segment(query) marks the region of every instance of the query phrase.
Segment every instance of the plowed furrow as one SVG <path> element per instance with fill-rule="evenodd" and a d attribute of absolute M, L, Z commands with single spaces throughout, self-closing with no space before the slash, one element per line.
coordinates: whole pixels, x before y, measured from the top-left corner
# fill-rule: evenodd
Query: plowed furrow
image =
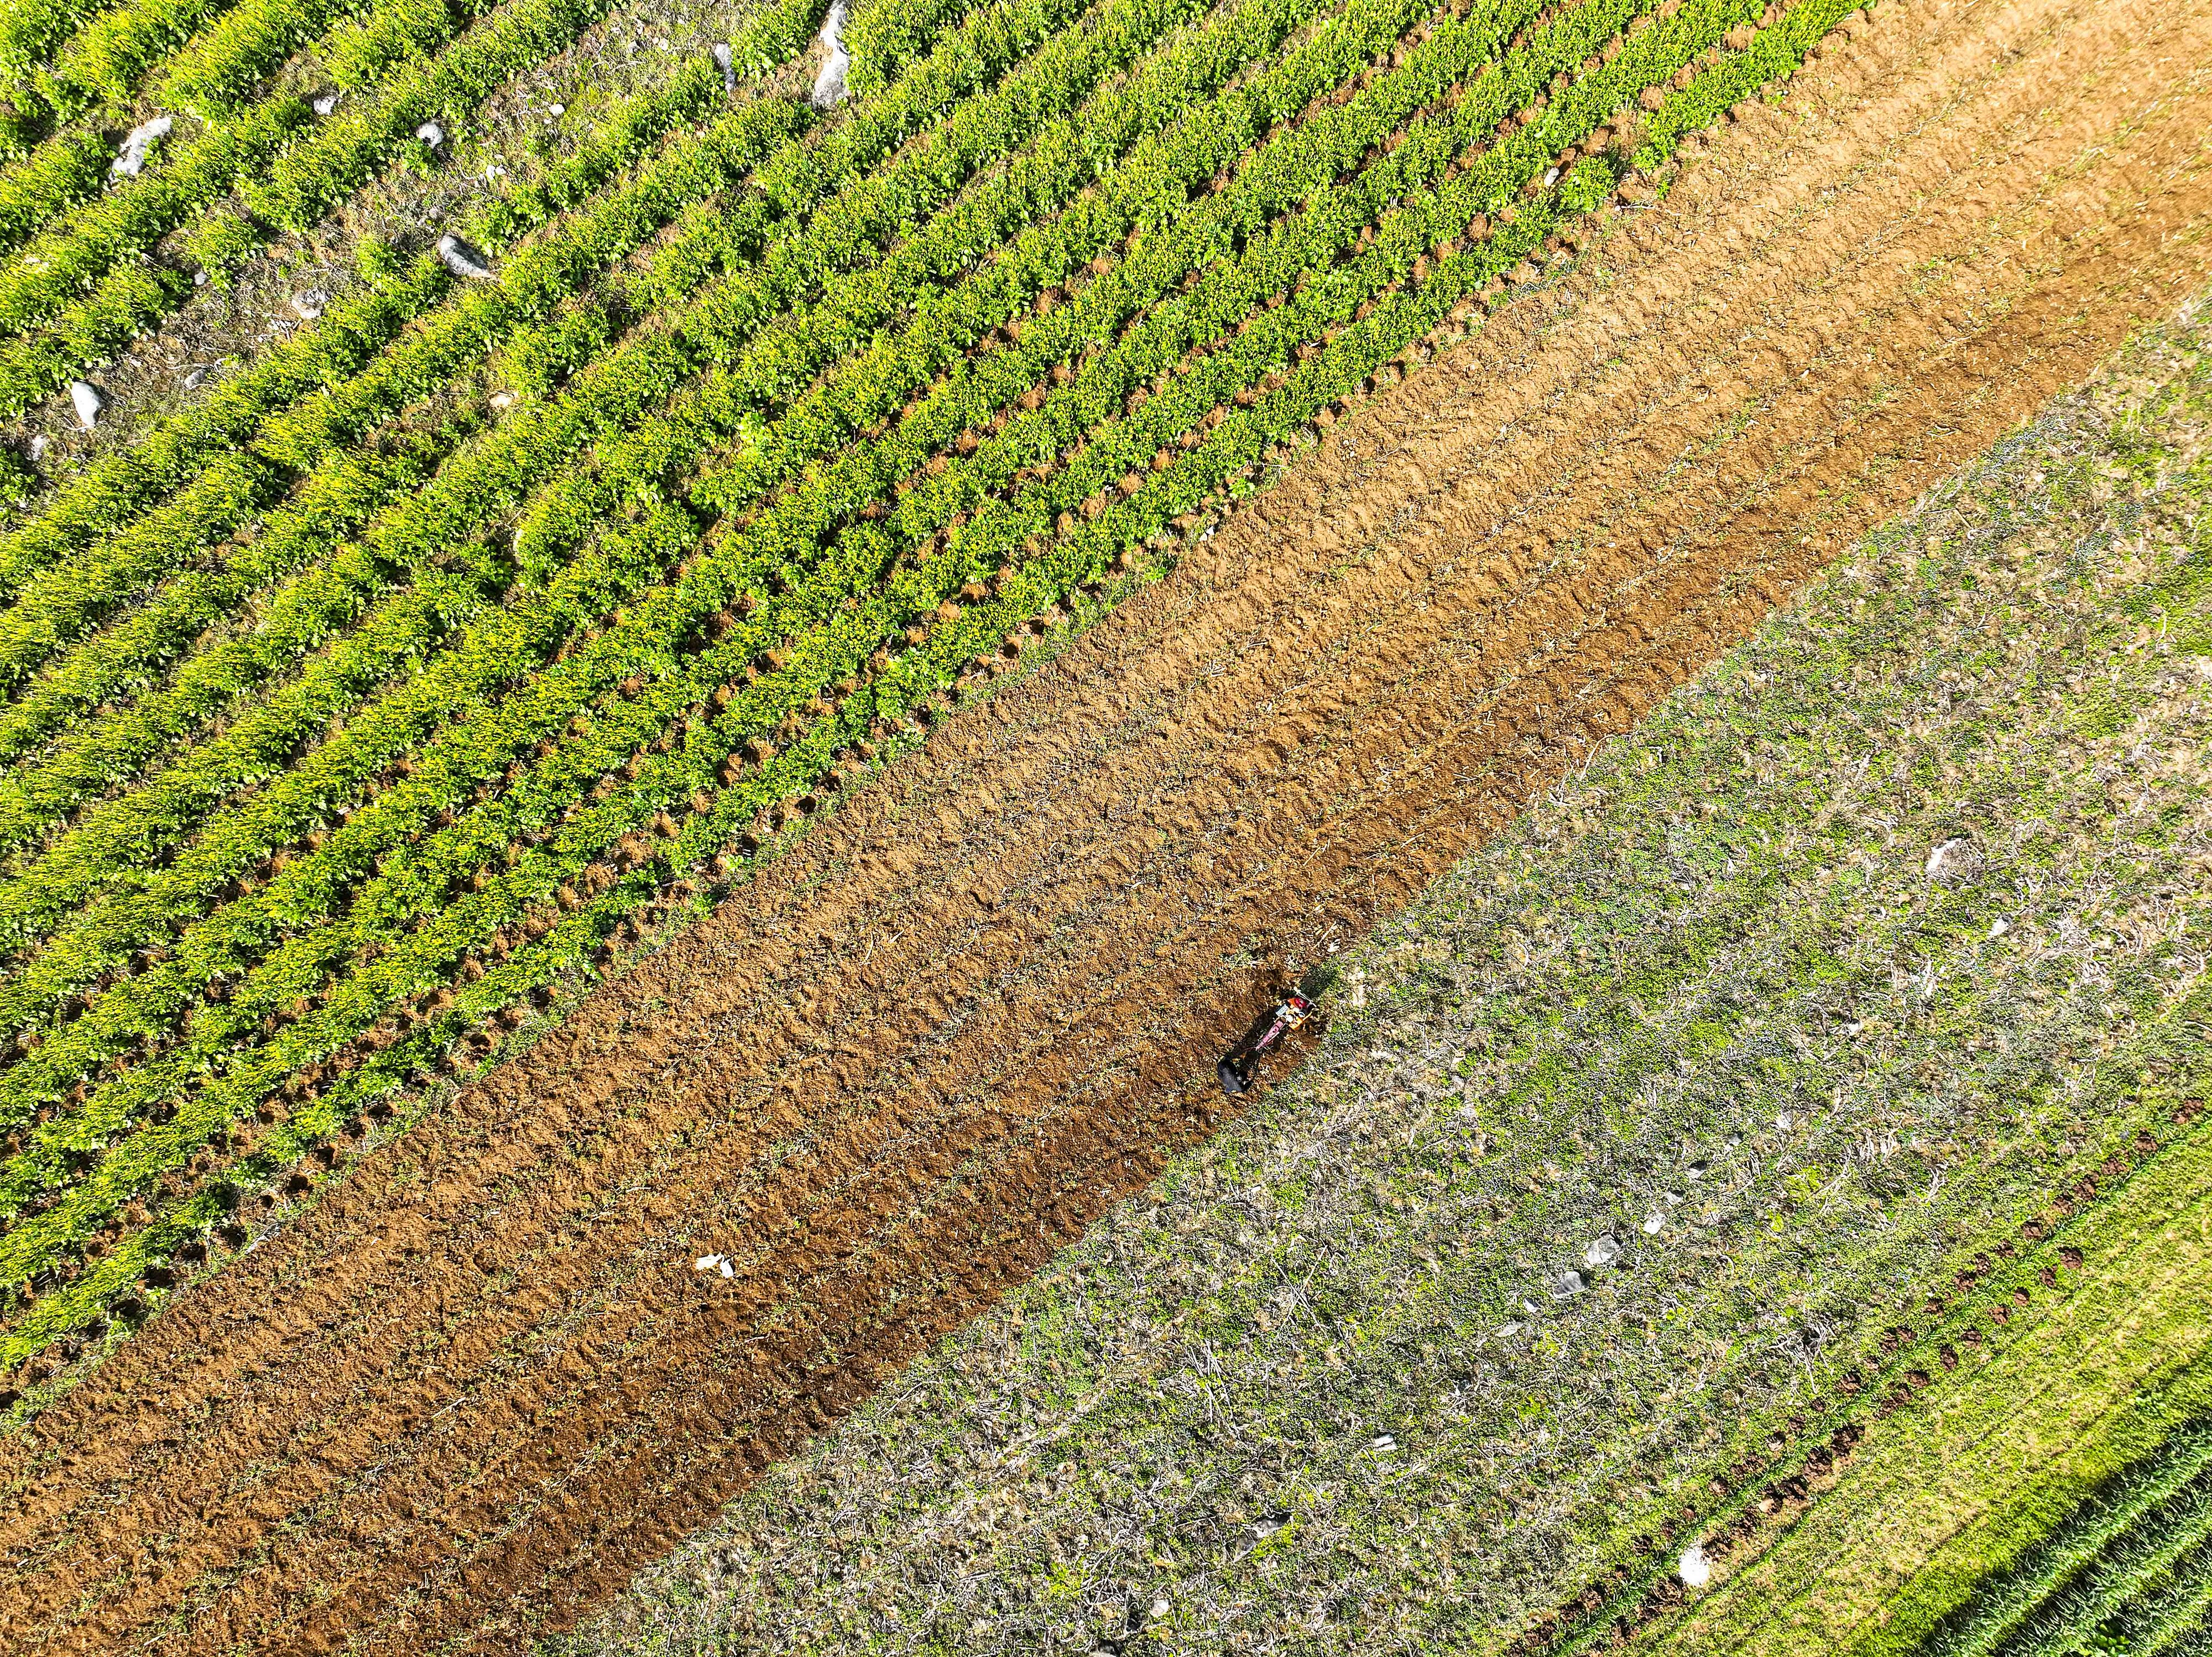
<path fill-rule="evenodd" d="M 15 1502 L 0 1625 L 9 1650 L 420 1648 L 454 1636 L 510 1650 L 519 1622 L 568 1619 L 1058 1245 L 1218 1120 L 1211 1057 L 1268 992 L 1262 963 L 1356 934 L 1737 636 L 1826 557 L 2087 370 L 2131 325 L 2203 282 L 2212 15 L 2204 5 L 2026 3 L 1893 9 L 1862 44 L 1811 70 L 1789 107 L 1725 130 L 1664 207 L 1619 227 L 1570 279 L 1524 301 L 1328 440 L 1324 452 L 1031 681 L 965 712 L 734 902 L 356 1174 L 258 1253 L 188 1295 L 0 1460 Z M 709 1249 L 738 1261 L 729 1283 L 690 1269 Z"/>

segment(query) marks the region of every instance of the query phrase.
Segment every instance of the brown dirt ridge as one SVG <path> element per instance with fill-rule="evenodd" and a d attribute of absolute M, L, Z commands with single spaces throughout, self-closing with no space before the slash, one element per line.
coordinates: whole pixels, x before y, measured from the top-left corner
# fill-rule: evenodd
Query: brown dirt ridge
<path fill-rule="evenodd" d="M 929 1343 L 1016 1281 L 1219 1118 L 1212 1057 L 1265 999 L 1275 962 L 1310 960 L 1391 909 L 1754 623 L 1824 561 L 1988 444 L 2212 275 L 2212 4 L 2152 0 L 1908 0 L 1803 74 L 1787 103 L 1719 131 L 1662 203 L 1621 215 L 1575 264 L 1327 438 L 1323 449 L 1042 671 L 956 718 L 713 918 L 588 1002 L 571 1022 L 365 1162 L 294 1225 L 168 1308 L 83 1385 L 0 1449 L 0 1647 L 12 1653 L 517 1649 L 534 1628 L 565 1626 Z M 732 1280 L 692 1269 L 710 1251 L 732 1257 Z"/>

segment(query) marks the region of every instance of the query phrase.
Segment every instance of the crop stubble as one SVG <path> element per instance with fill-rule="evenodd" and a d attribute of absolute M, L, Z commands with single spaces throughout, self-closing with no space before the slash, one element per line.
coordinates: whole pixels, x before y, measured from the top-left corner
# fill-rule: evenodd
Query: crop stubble
<path fill-rule="evenodd" d="M 1659 209 L 1625 215 L 1572 274 L 1527 297 L 1327 439 L 1322 451 L 1036 676 L 959 716 L 711 920 L 588 1002 L 571 1022 L 365 1162 L 283 1234 L 191 1291 L 0 1454 L 10 1496 L 0 1637 L 12 1651 L 423 1648 L 440 1640 L 508 1650 L 522 1627 L 566 1624 L 933 1339 L 1006 1288 L 1218 1119 L 1211 1057 L 1268 992 L 1254 957 L 1307 959 L 1396 906 L 1587 751 L 1732 642 L 1821 562 L 2089 369 L 2129 329 L 2204 282 L 2212 201 L 2212 7 L 2020 3 L 1893 7 L 1860 42 L 1806 72 L 1787 107 L 1723 130 Z M 729 1282 L 690 1269 L 710 1249 L 737 1261 Z"/>

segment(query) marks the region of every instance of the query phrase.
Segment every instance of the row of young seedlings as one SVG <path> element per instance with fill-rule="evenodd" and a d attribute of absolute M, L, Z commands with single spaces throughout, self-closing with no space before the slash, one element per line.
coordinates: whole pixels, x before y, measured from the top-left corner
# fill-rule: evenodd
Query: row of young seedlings
<path fill-rule="evenodd" d="M 326 1043 L 331 1011 L 348 1006 L 369 1016 L 410 984 L 440 983 L 483 926 L 524 928 L 497 969 L 459 993 L 436 1020 L 344 1052 L 319 1094 L 271 1134 L 268 1154 L 282 1156 L 396 1079 L 390 1067 L 416 1065 L 485 1010 L 484 994 L 514 998 L 520 974 L 556 971 L 595 942 L 623 905 L 725 841 L 732 826 L 782 794 L 853 735 L 855 718 L 886 718 L 927 695 L 1004 631 L 1008 619 L 1092 576 L 1125 547 L 1139 543 L 1255 458 L 1266 444 L 1285 434 L 1439 319 L 1443 311 L 1522 258 L 1559 212 L 1579 203 L 1552 194 L 1537 198 L 1479 246 L 1440 253 L 1442 212 L 1466 224 L 1477 201 L 1496 203 L 1489 185 L 1479 197 L 1471 187 L 1425 191 L 1419 210 L 1401 209 L 1372 244 L 1301 289 L 1297 299 L 1261 316 L 1282 326 L 1233 333 L 1180 381 L 1096 433 L 1064 469 L 977 513 L 924 558 L 850 607 L 832 595 L 860 599 L 867 569 L 831 568 L 793 592 L 781 633 L 814 656 L 813 671 L 794 684 L 790 665 L 778 668 L 732 702 L 740 718 L 704 718 L 657 764 L 632 751 L 638 774 L 629 787 L 586 808 L 559 809 L 588 771 L 565 774 L 564 758 L 588 764 L 604 756 L 556 744 L 546 759 L 541 808 L 556 810 L 552 854 L 536 846 L 471 898 L 403 932 L 326 1000 L 210 1088 L 184 1100 L 173 1124 L 192 1144 L 235 1116 L 232 1107 L 302 1068 L 282 1051 L 301 1041 Z M 689 785 L 702 808 L 687 824 L 664 818 L 671 840 L 647 878 L 626 895 L 617 876 L 616 904 L 556 920 L 557 901 L 534 918 L 547 927 L 544 938 L 529 939 L 531 904 L 546 905 L 546 886 L 572 859 L 621 841 L 641 810 L 682 798 Z M 668 601 L 679 627 L 698 620 L 697 603 L 766 592 L 765 615 L 790 564 L 781 554 L 732 563 L 721 548 L 714 561 L 691 568 Z M 783 720 L 799 715 L 798 739 L 717 793 L 708 785 L 729 762 L 721 746 L 780 712 Z M 661 682 L 639 681 L 637 697 L 621 709 L 641 719 L 636 731 L 667 733 L 696 678 L 672 672 Z M 515 845 L 542 831 L 516 819 L 536 774 L 520 772 L 500 791 L 501 828 L 524 831 Z M 854 686 L 810 726 L 799 709 L 822 699 L 827 675 L 842 666 Z M 72 1302 L 123 1267 L 106 1259 L 56 1299 Z M 94 1180 L 100 1184 L 147 1152 L 163 1162 L 167 1154 L 144 1144 L 125 1145 Z M 1343 331 L 1291 369 L 1267 366 L 1295 362 L 1301 330 L 1314 342 L 1340 324 Z M 281 977 L 273 956 L 247 1012 L 264 1007 Z M 1167 443 L 1203 422 L 1212 432 L 1177 457 Z M 921 631 L 921 644 L 894 653 L 899 621 Z M 1091 407 L 1078 395 L 1046 399 L 1054 415 Z M 286 946 L 295 969 L 311 965 L 312 939 Z M 1610 179 L 1602 168 L 1587 163 L 1575 173 L 1585 189 Z M 933 598 L 947 613 L 932 628 L 921 606 Z M 219 1200 L 205 1192 L 176 1212 L 206 1218 L 194 1205 Z M 1150 471 L 1132 467 L 1133 446 L 1152 460 Z M 1220 407 L 1206 423 L 1193 398 Z M 492 850 L 490 840 L 467 847 L 463 859 Z M 1049 541 L 1052 549 L 1025 556 L 1024 547 Z M 996 599 L 982 577 L 995 566 Z M 651 846 L 632 842 L 632 854 L 649 856 Z M 759 635 L 744 640 L 743 652 L 758 650 Z M 1137 366 L 1125 358 L 1114 365 L 1128 373 Z M 32 1320 L 44 1326 L 52 1308 Z"/>
<path fill-rule="evenodd" d="M 0 352 L 0 408 L 16 413 L 166 317 L 193 291 L 193 274 L 183 266 L 139 258 L 158 240 L 198 216 L 181 243 L 188 262 L 220 275 L 279 233 L 307 231 L 420 140 L 418 128 L 463 117 L 519 74 L 566 49 L 607 13 L 612 0 L 510 0 L 438 50 L 387 74 L 370 94 L 347 100 L 327 120 L 313 121 L 306 103 L 286 94 L 258 103 L 218 124 L 32 244 L 0 283 L 0 328 L 17 334 Z M 808 41 L 816 0 L 778 0 L 747 32 L 779 38 L 793 57 Z"/>
<path fill-rule="evenodd" d="M 713 194 L 761 155 L 769 139 L 779 160 L 798 149 L 786 105 L 761 105 L 659 156 L 643 175 L 514 261 L 496 288 L 477 288 L 343 382 L 296 403 L 312 386 L 310 362 L 295 362 L 238 394 L 218 393 L 217 408 L 155 466 L 132 458 L 0 544 L 0 573 L 44 569 L 21 591 L 2 630 L 13 633 L 5 659 L 16 682 L 42 665 L 41 642 L 81 634 L 174 564 L 189 561 L 231 524 L 217 517 L 186 536 L 175 512 L 162 520 L 143 516 L 151 499 L 175 502 L 178 482 L 189 494 L 201 474 L 185 468 L 246 448 L 277 473 L 292 475 L 324 462 L 376 421 L 434 394 L 487 349 L 532 355 L 559 343 L 537 329 L 556 306 L 571 300 L 598 269 L 626 254 L 674 215 L 685 215 L 684 235 L 658 255 L 667 269 L 689 258 L 694 283 L 715 266 L 752 254 L 769 234 L 796 245 L 787 225 L 741 200 L 735 226 L 713 210 Z M 965 67 L 952 42 L 937 75 L 919 76 L 909 97 L 891 99 L 855 144 L 838 144 L 828 165 L 785 193 L 789 214 L 802 214 L 812 187 L 831 185 L 898 143 L 902 131 L 945 100 L 945 82 Z M 632 297 L 647 307 L 665 303 L 668 294 L 648 288 Z M 495 440 L 514 448 L 526 434 L 509 432 Z M 416 273 L 425 291 L 436 287 L 433 272 Z"/>
<path fill-rule="evenodd" d="M 376 354 L 419 310 L 365 295 L 352 315 L 334 311 L 323 326 L 219 387 L 209 404 L 158 430 L 146 446 L 106 457 L 61 492 L 44 514 L 0 543 L 0 592 L 14 592 L 31 573 L 51 569 L 62 556 L 119 531 L 182 487 L 212 458 L 246 442 L 299 469 L 329 446 L 354 440 L 403 401 L 420 401 L 451 376 L 450 354 L 474 344 L 488 350 L 574 290 L 585 266 L 613 264 L 684 209 L 732 182 L 713 167 L 725 152 L 741 167 L 755 164 L 762 124 L 800 120 L 793 105 L 750 108 L 706 133 L 681 131 L 644 176 L 522 255 L 494 290 L 472 289 L 455 302 L 464 317 L 442 320 L 443 340 L 409 344 L 418 356 L 394 365 Z M 580 208 L 616 169 L 702 112 L 712 71 L 695 65 L 670 90 L 638 100 L 544 185 L 517 192 L 484 214 L 478 232 L 495 249 L 513 242 L 561 211 Z M 319 413 L 295 433 L 269 427 L 272 416 L 317 387 L 327 388 Z M 343 429 L 325 430 L 335 408 L 349 416 Z M 883 113 L 911 118 L 915 100 Z"/>
<path fill-rule="evenodd" d="M 21 677 L 59 631 L 57 616 L 88 627 L 118 593 L 152 585 L 171 564 L 187 562 L 185 580 L 164 586 L 128 622 L 58 659 L 0 719 L 0 751 L 12 758 L 72 725 L 63 749 L 0 786 L 0 838 L 15 846 L 65 815 L 77 800 L 112 787 L 164 747 L 321 644 L 344 608 L 378 586 L 374 561 L 354 574 L 312 560 L 422 481 L 389 455 L 341 448 L 379 416 L 432 394 L 488 348 L 539 360 L 559 355 L 562 336 L 603 337 L 608 307 L 595 305 L 577 331 L 574 313 L 532 323 L 673 214 L 684 215 L 677 233 L 656 247 L 649 272 L 624 284 L 626 309 L 647 312 L 689 293 L 709 275 L 757 252 L 773 229 L 755 197 L 721 211 L 711 192 L 787 123 L 790 105 L 760 105 L 657 161 L 643 175 L 511 264 L 499 289 L 475 289 L 349 379 L 284 406 L 312 385 L 313 362 L 294 363 L 236 398 L 217 392 L 215 417 L 197 423 L 188 446 L 204 450 L 210 436 L 246 427 L 264 401 L 281 405 L 260 415 L 260 431 L 210 470 L 249 470 L 255 484 L 305 471 L 287 507 L 246 546 L 228 548 L 219 575 L 190 573 L 195 552 L 261 502 L 252 488 L 209 489 L 206 473 L 193 475 L 182 495 L 97 544 L 94 560 L 64 561 L 5 618 L 10 665 Z M 154 492 L 182 467 L 126 464 L 9 543 L 9 554 L 49 554 L 125 510 L 117 497 Z M 276 593 L 254 636 L 216 638 L 210 654 L 188 654 L 209 622 L 304 567 L 305 580 Z M 111 700 L 167 671 L 176 676 L 146 702 L 114 707 Z M 442 292 L 442 271 L 426 262 L 410 275 L 411 296 Z M 393 567 L 410 573 L 420 563 L 401 553 Z"/>
<path fill-rule="evenodd" d="M 535 572 L 554 572 L 576 549 L 576 536 L 618 499 L 652 489 L 672 466 L 672 444 L 695 454 L 759 406 L 771 406 L 798 364 L 821 360 L 861 332 L 824 304 L 781 315 L 758 270 L 747 270 L 708 290 L 669 329 L 653 329 L 593 365 L 579 397 L 525 410 L 481 450 L 463 455 L 368 538 L 368 549 L 384 561 L 422 569 L 529 500 L 530 487 L 550 475 L 553 483 L 514 532 L 514 552 Z M 358 651 L 389 651 L 389 628 L 357 628 L 349 648 L 311 663 L 312 672 L 140 790 L 92 811 L 39 862 L 0 890 L 0 922 L 19 943 L 37 940 L 87 896 L 143 871 L 286 746 L 306 738 L 332 716 L 325 702 L 304 702 Z M 435 716 L 499 692 L 520 659 L 507 640 L 433 682 L 418 675 L 405 689 Z M 266 820 L 250 813 L 233 817 L 239 832 L 219 846 L 203 839 L 191 855 L 192 869 L 220 868 L 219 880 L 265 856 L 267 843 L 247 845 Z M 1178 110 L 1174 100 L 1149 97 L 1150 79 L 1140 76 L 1092 111 L 1097 125 L 1154 124 Z M 703 366 L 735 350 L 745 353 L 720 379 L 720 404 L 695 391 L 668 410 L 665 400 Z M 331 801 L 325 773 L 359 768 L 325 743 L 299 783 L 304 801 Z M 926 230 L 905 248 L 939 248 L 937 269 L 973 253 L 963 224 Z M 962 146 L 971 167 L 986 161 L 1023 109 L 1018 103 Z M 998 203 L 1002 225 L 1042 206 L 1035 195 L 994 184 L 975 198 Z M 1048 55 L 1031 84 L 1065 91 L 1083 82 L 1070 53 Z M 9 990 L 83 972 L 53 950 Z M 179 913 L 205 907 L 205 887 L 185 897 L 177 865 L 147 877 L 177 892 Z M 422 734 L 390 725 L 378 732 L 380 766 Z M 1108 62 L 1121 36 L 1102 28 L 1076 37 Z M 602 439 L 597 468 L 574 469 L 571 457 L 593 438 Z M 833 249 L 848 234 L 851 220 L 817 215 Z M 911 190 L 873 192 L 869 210 L 879 218 Z M 1250 10 L 1292 16 L 1311 0 L 1273 0 Z M 1133 15 L 1168 10 L 1154 0 L 1121 0 Z M 632 440 L 608 441 L 605 434 L 632 428 L 660 416 Z M 904 154 L 925 165 L 939 152 L 921 144 Z M 486 624 L 502 634 L 523 623 L 503 616 Z M 549 601 L 528 591 L 517 600 L 525 608 Z M 299 828 L 268 828 L 277 845 Z M 809 253 L 809 235 L 787 244 Z"/>
<path fill-rule="evenodd" d="M 2091 1500 L 1995 1581 L 1983 1584 L 1960 1614 L 1942 1623 L 1917 1648 L 1922 1657 L 2033 1657 L 2099 1648 L 2093 1642 L 2100 1625 L 2152 1588 L 2182 1558 L 2212 1539 L 2212 1421 L 2186 1426 Z"/>
<path fill-rule="evenodd" d="M 491 673 L 491 689 L 529 672 L 529 667 L 565 645 L 576 626 L 590 626 L 613 602 L 658 574 L 651 561 L 602 548 L 602 555 L 576 561 L 547 595 L 534 595 L 514 612 L 489 617 L 485 629 L 458 659 L 457 668 L 480 668 Z M 331 901 L 325 893 L 308 905 L 283 909 L 285 928 L 313 927 Z M 431 683 L 420 704 L 427 713 L 453 706 L 452 683 Z M 336 789 L 329 776 L 313 776 L 301 798 L 308 808 Z M 100 1005 L 95 1025 L 128 1010 L 128 996 L 112 996 Z M 480 748 L 477 775 L 507 759 L 507 750 Z M 361 846 L 374 823 L 358 817 L 349 827 L 349 841 Z M 318 857 L 320 867 L 343 867 L 336 844 Z M 43 1066 L 24 1061 L 10 1076 L 19 1083 Z M 288 883 L 288 889 L 299 890 L 313 870 L 302 870 Z M 179 917 L 206 907 L 204 901 L 189 901 L 179 907 Z M 260 906 L 266 909 L 286 895 L 273 889 Z M 249 848 L 262 857 L 271 841 L 256 840 Z M 622 580 L 627 586 L 596 589 L 591 583 Z M 278 790 L 289 790 L 295 779 L 283 779 Z M 362 853 L 381 854 L 380 842 Z M 115 944 L 126 943 L 126 933 L 115 933 Z M 392 760 L 392 750 L 384 750 L 377 759 Z M 50 1051 L 51 1060 L 62 1059 L 62 1051 Z M 179 974 L 193 969 L 179 963 Z M 80 1024 L 77 1036 L 89 1031 Z"/>
<path fill-rule="evenodd" d="M 2112 1198 L 2135 1169 L 2185 1144 L 2199 1106 L 2184 1100 L 2172 1111 L 2173 1133 L 2164 1142 L 2147 1126 L 2136 1128 L 2125 1149 L 2045 1206 L 2051 1217 L 2031 1217 L 2020 1226 L 2020 1240 L 2002 1239 L 1962 1261 L 1954 1275 L 1956 1295 L 1932 1294 L 1899 1308 L 1907 1320 L 1881 1330 L 1869 1350 L 1837 1373 L 1832 1396 L 1812 1401 L 1765 1443 L 1764 1452 L 1743 1457 L 1712 1478 L 1710 1500 L 1688 1503 L 1656 1532 L 1633 1539 L 1632 1556 L 1562 1609 L 1543 1614 L 1505 1648 L 1511 1657 L 1573 1657 L 1601 1647 L 1618 1647 L 1686 1597 L 1671 1544 L 1694 1536 L 1709 1559 L 1724 1557 L 1756 1537 L 1791 1522 L 1816 1500 L 1816 1484 L 1832 1478 L 1866 1440 L 1866 1416 L 1881 1420 L 1908 1406 L 1936 1381 L 1928 1363 L 1948 1371 L 1961 1366 L 1960 1344 L 1972 1350 L 1985 1344 L 1984 1321 L 2000 1332 L 2034 1302 L 2030 1280 L 2048 1290 L 2060 1287 L 2059 1272 L 2081 1268 L 2083 1253 L 2069 1240 L 2112 1209 Z M 1936 1636 L 1949 1657 L 1968 1651 L 1984 1652 L 2026 1618 L 2043 1596 L 2029 1584 L 2014 1584 L 1976 1601 L 1972 1614 Z"/>

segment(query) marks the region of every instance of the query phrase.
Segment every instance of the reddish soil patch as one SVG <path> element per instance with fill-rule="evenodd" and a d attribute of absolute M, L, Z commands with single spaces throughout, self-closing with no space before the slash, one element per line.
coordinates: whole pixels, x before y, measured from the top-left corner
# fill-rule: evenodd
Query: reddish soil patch
<path fill-rule="evenodd" d="M 958 717 L 736 901 L 352 1175 L 284 1234 L 172 1304 L 142 1335 L 1 1453 L 0 1642 L 14 1652 L 516 1648 L 528 1627 L 565 1624 L 947 1329 L 1006 1289 L 1219 1118 L 1212 1058 L 1265 998 L 1267 961 L 1310 957 L 1390 911 L 1585 753 L 1744 633 L 1826 558 L 1983 447 L 2212 273 L 2212 9 L 2141 0 L 1914 3 L 1810 71 L 1788 106 L 1724 130 L 1661 209 L 1626 215 L 1564 277 L 1330 435 L 1324 453 L 1035 678 Z M 730 1281 L 691 1269 L 709 1251 L 737 1261 Z"/>

